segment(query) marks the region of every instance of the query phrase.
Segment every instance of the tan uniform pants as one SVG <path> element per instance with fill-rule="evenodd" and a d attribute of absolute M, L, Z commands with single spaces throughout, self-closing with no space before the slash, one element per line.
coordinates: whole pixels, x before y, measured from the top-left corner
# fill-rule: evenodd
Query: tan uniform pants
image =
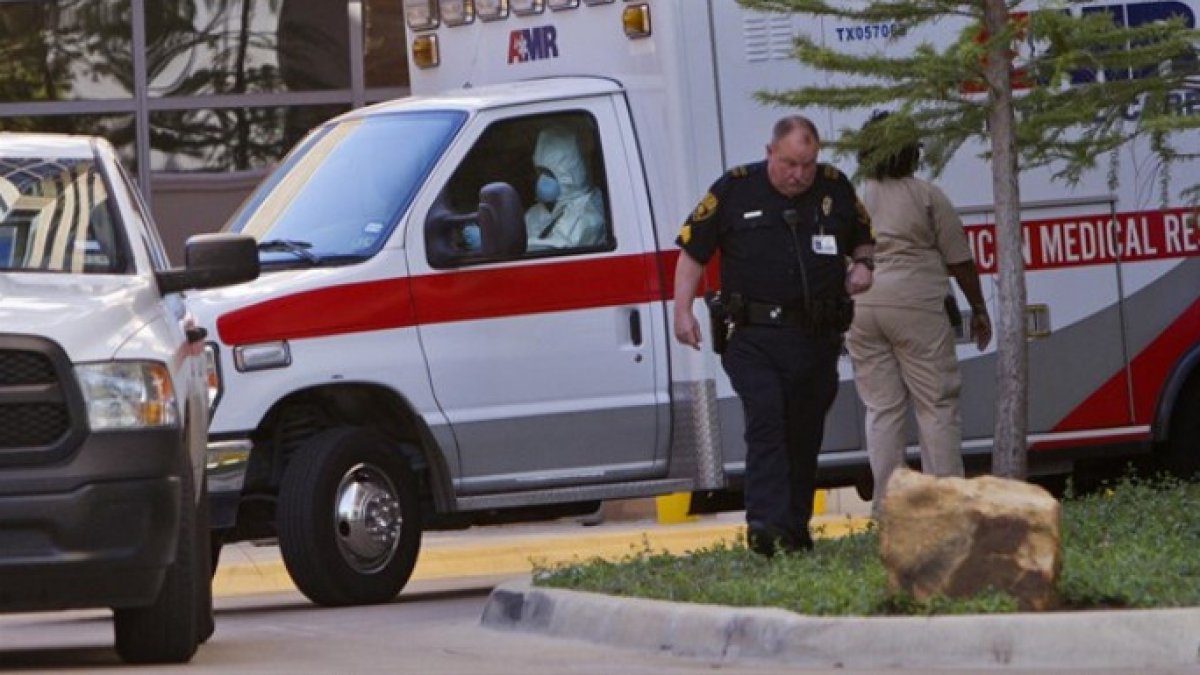
<path fill-rule="evenodd" d="M 858 306 L 848 336 L 847 345 L 854 367 L 856 388 L 866 408 L 866 443 L 874 481 L 873 513 L 877 516 L 892 472 L 904 463 L 906 446 L 905 427 L 907 408 L 911 400 L 918 426 L 922 470 L 936 476 L 962 476 L 964 472 L 961 451 L 961 419 L 959 409 L 961 376 L 954 347 L 954 336 L 947 317 L 941 312 L 874 306 Z"/>

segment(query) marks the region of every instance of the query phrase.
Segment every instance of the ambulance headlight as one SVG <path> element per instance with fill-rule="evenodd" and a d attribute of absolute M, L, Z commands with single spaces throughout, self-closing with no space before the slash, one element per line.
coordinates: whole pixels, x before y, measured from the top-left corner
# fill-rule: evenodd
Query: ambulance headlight
<path fill-rule="evenodd" d="M 579 0 L 547 0 L 550 10 L 555 11 L 575 8 L 579 6 Z"/>
<path fill-rule="evenodd" d="M 439 65 L 440 61 L 440 56 L 436 34 L 426 34 L 417 36 L 413 41 L 412 46 L 412 55 L 413 63 L 420 68 L 430 68 Z"/>
<path fill-rule="evenodd" d="M 476 0 L 475 4 L 478 17 L 484 21 L 493 21 L 508 18 L 509 10 L 508 0 Z"/>
<path fill-rule="evenodd" d="M 510 6 L 514 14 L 521 16 L 526 15 L 539 14 L 543 12 L 544 8 L 544 0 L 510 0 Z"/>
<path fill-rule="evenodd" d="M 221 393 L 221 381 L 219 363 L 216 344 L 206 342 L 204 351 L 205 359 L 205 369 L 207 394 L 210 413 L 214 410 Z"/>
<path fill-rule="evenodd" d="M 237 346 L 233 352 L 235 366 L 239 372 L 249 372 L 268 369 L 286 367 L 291 364 L 290 349 L 286 341 Z"/>
<path fill-rule="evenodd" d="M 176 427 L 180 421 L 175 393 L 169 372 L 163 363 L 148 361 L 113 361 L 77 365 L 75 371 L 85 402 L 90 427 L 93 431 L 155 427 Z"/>
<path fill-rule="evenodd" d="M 475 18 L 475 6 L 473 0 L 439 0 L 441 20 L 448 26 L 458 26 L 472 23 Z"/>
<path fill-rule="evenodd" d="M 426 30 L 436 28 L 439 24 L 436 0 L 404 0 L 404 7 L 407 24 L 411 30 Z"/>
<path fill-rule="evenodd" d="M 637 4 L 628 6 L 623 10 L 622 21 L 625 33 L 629 38 L 633 39 L 651 36 L 651 27 L 650 10 L 648 4 Z"/>

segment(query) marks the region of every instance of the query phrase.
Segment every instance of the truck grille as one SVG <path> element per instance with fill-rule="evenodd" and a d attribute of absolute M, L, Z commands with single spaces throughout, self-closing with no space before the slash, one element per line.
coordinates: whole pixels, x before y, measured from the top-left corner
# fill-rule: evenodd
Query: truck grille
<path fill-rule="evenodd" d="M 81 409 L 82 402 L 66 356 L 58 345 L 46 340 L 24 336 L 0 335 L 0 466 L 49 462 L 70 453 L 78 445 L 84 429 L 72 429 L 72 409 Z"/>

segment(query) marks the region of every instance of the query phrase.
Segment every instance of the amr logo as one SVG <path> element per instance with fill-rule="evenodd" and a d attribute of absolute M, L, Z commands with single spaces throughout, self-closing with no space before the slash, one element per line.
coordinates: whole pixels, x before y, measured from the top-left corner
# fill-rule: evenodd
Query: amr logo
<path fill-rule="evenodd" d="M 511 31 L 510 35 L 507 62 L 511 64 L 559 57 L 556 28 L 552 25 L 547 25 Z"/>

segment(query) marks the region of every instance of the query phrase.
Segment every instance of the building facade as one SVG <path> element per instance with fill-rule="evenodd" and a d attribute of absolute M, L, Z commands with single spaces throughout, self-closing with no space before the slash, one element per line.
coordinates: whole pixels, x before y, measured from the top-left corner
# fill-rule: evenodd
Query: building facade
<path fill-rule="evenodd" d="M 183 242 L 193 233 L 216 231 L 275 162 L 315 124 L 352 108 L 409 93 L 403 3 L 398 0 L 3 0 L 0 13 L 0 130 L 45 131 L 103 135 L 113 143 L 147 197 L 173 261 L 181 263 Z"/>

